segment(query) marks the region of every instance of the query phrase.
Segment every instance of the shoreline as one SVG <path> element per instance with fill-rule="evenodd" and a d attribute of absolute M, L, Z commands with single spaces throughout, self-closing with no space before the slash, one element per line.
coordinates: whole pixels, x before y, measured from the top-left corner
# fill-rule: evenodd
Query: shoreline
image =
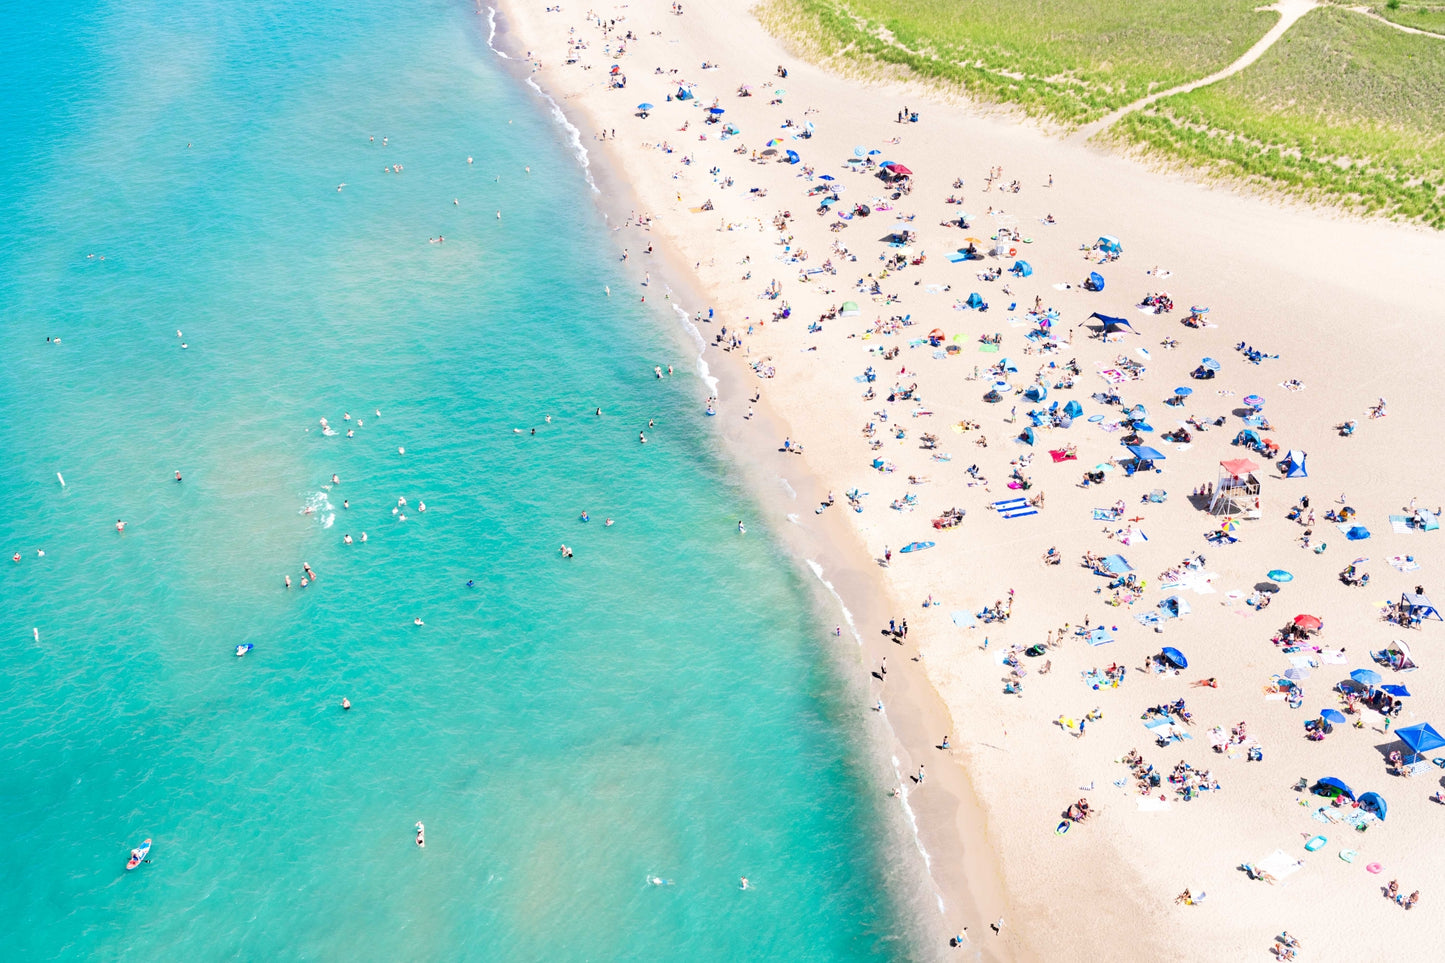
<path fill-rule="evenodd" d="M 752 407 L 743 402 L 760 384 L 739 358 L 722 357 L 690 314 L 717 300 L 698 292 L 706 284 L 687 266 L 673 246 L 662 244 L 654 254 L 654 277 L 671 296 L 668 305 L 676 316 L 670 335 L 696 353 L 699 377 L 713 384 L 719 413 L 714 429 L 723 456 L 755 503 L 770 515 L 771 532 L 787 552 L 823 626 L 825 613 L 835 616 L 854 646 L 830 653 L 841 678 L 863 700 L 863 688 L 845 681 L 843 672 L 862 670 L 865 652 L 870 663 L 894 647 L 869 630 L 902 610 L 885 579 L 852 561 L 867 555 L 862 540 L 833 513 L 824 515 L 819 530 L 806 530 L 788 519 L 800 505 L 820 502 L 830 488 L 803 459 L 789 460 L 785 477 L 771 454 L 787 422 L 767 391 Z M 982 920 L 1012 913 L 1004 896 L 1000 868 L 986 837 L 986 815 L 963 766 L 935 766 L 926 800 L 904 794 L 873 805 L 899 804 L 888 816 L 897 837 L 892 844 L 917 848 L 906 858 L 917 865 L 888 890 L 894 899 L 927 900 L 927 912 L 917 905 L 899 905 L 900 921 L 923 932 L 914 952 L 930 955 L 958 929 L 949 919 Z M 578 120 L 587 119 L 584 105 L 558 99 L 527 70 L 512 25 L 511 0 L 476 0 L 479 10 L 490 10 L 488 45 L 549 105 L 587 159 L 583 169 L 597 205 L 616 236 L 628 205 L 641 211 L 641 199 L 619 172 L 624 168 L 607 141 L 582 142 Z M 939 693 L 923 678 L 913 675 L 896 687 L 881 727 L 869 725 L 875 714 L 865 709 L 850 726 L 859 741 L 860 759 L 873 767 L 872 778 L 911 788 L 908 745 L 926 744 L 935 732 L 955 732 L 950 711 Z M 974 944 L 974 960 L 1013 960 L 1014 954 L 986 944 Z M 726 414 L 741 415 L 745 406 L 754 409 L 750 420 L 726 419 Z M 568 107 L 581 107 L 582 118 L 568 116 Z"/>
<path fill-rule="evenodd" d="M 952 478 L 948 501 L 928 505 L 937 510 L 950 503 L 969 506 L 960 534 L 939 536 L 939 548 L 921 555 L 896 556 L 888 569 L 874 564 L 887 545 L 895 549 L 918 536 L 927 513 L 884 512 L 886 477 L 867 472 L 862 443 L 851 427 L 868 419 L 871 405 L 860 401 L 852 378 L 864 364 L 879 364 L 859 341 L 838 342 L 836 332 L 850 328 L 848 321 L 828 320 L 826 336 L 810 338 L 799 322 L 822 306 L 852 297 L 863 304 L 864 317 L 851 324 L 860 329 L 868 316 L 917 311 L 924 320 L 916 335 L 935 325 L 970 334 L 1004 329 L 1004 311 L 985 316 L 953 313 L 936 293 L 908 290 L 924 281 L 951 278 L 956 299 L 972 288 L 995 296 L 1000 287 L 972 281 L 972 267 L 928 264 L 889 283 L 905 285 L 898 309 L 853 293 L 848 278 L 877 270 L 872 243 L 891 220 L 855 221 L 857 229 L 833 236 L 856 250 L 855 264 L 845 259 L 834 280 L 825 276 L 808 284 L 792 280 L 793 267 L 774 267 L 766 257 L 748 262 L 759 272 L 752 289 L 767 281 L 769 270 L 788 284 L 784 293 L 798 317 L 783 325 L 767 319 L 777 302 L 761 301 L 733 279 L 742 271 L 737 256 L 778 250 L 777 234 L 763 229 L 763 221 L 779 208 L 792 207 L 798 214 L 782 234 L 804 236 L 819 250 L 829 238 L 816 229 L 832 219 L 815 220 L 798 194 L 797 172 L 786 165 L 750 162 L 715 142 L 685 147 L 703 126 L 683 135 L 675 125 L 689 115 L 683 105 L 658 106 L 652 118 L 640 118 L 627 106 L 639 99 L 661 102 L 661 93 L 679 80 L 698 82 L 700 98 L 719 97 L 744 130 L 738 141 L 756 152 L 768 124 L 760 95 L 743 104 L 730 99 L 738 78 L 755 83 L 768 78 L 773 60 L 788 63 L 795 97 L 771 117 L 801 119 L 802 105 L 822 105 L 817 138 L 797 147 L 820 170 L 836 171 L 859 196 L 844 196 L 850 203 L 879 188 L 866 179 L 826 165 L 829 152 L 836 161 L 854 144 L 904 144 L 888 149 L 920 170 L 915 195 L 897 205 L 932 210 L 954 176 L 967 176 L 967 210 L 1044 203 L 1062 227 L 1025 225 L 1015 213 L 984 222 L 976 233 L 992 233 L 994 224 L 1019 226 L 1042 242 L 1026 250 L 1039 276 L 1059 279 L 1049 290 L 1031 286 L 1067 312 L 1061 355 L 1099 353 L 1095 344 L 1073 336 L 1080 317 L 1088 310 L 1076 285 L 1082 268 L 1077 247 L 1050 254 L 1049 240 L 1065 233 L 1076 242 L 1107 233 L 1123 235 L 1132 256 L 1108 270 L 1111 284 L 1153 291 L 1168 277 L 1157 265 L 1179 270 L 1167 287 L 1183 286 L 1215 310 L 1205 332 L 1194 334 L 1161 320 L 1148 322 L 1149 338 L 1128 345 L 1149 345 L 1148 366 L 1181 370 L 1163 376 L 1171 385 L 1188 383 L 1185 359 L 1208 355 L 1227 360 L 1229 394 L 1251 390 L 1238 377 L 1260 379 L 1270 393 L 1271 413 L 1289 421 L 1290 432 L 1282 443 L 1319 451 L 1310 469 L 1320 480 L 1314 486 L 1370 495 L 1379 509 L 1403 487 L 1430 493 L 1433 478 L 1423 462 L 1391 462 L 1396 477 L 1385 479 L 1371 465 L 1406 443 L 1412 428 L 1426 425 L 1441 400 L 1435 380 L 1418 358 L 1401 359 L 1395 343 L 1419 330 L 1445 329 L 1445 278 L 1438 276 L 1445 238 L 1407 226 L 1350 220 L 1333 213 L 1199 183 L 1008 120 L 993 113 L 980 116 L 909 84 L 865 87 L 802 62 L 796 64 L 745 10 L 729 4 L 670 18 L 661 2 L 618 7 L 618 33 L 638 29 L 625 57 L 602 54 L 603 38 L 590 24 L 575 36 L 598 48 L 576 58 L 583 64 L 558 67 L 570 25 L 584 26 L 579 10 L 558 14 L 513 10 L 516 1 L 498 3 L 515 41 L 523 36 L 544 49 L 538 84 L 577 128 L 618 125 L 616 139 L 594 140 L 588 149 L 604 185 L 598 203 L 608 212 L 607 197 L 654 215 L 650 234 L 671 266 L 657 265 L 657 277 L 673 283 L 685 302 L 704 290 L 720 315 L 716 327 L 701 326 L 705 338 L 726 323 L 734 334 L 749 326 L 737 358 L 721 362 L 714 348 L 707 362 L 722 386 L 717 429 L 726 451 L 801 568 L 837 597 L 857 623 L 859 653 L 838 658 L 855 666 L 866 690 L 885 699 L 890 730 L 878 736 L 890 780 L 904 779 L 921 761 L 929 764 L 928 788 L 911 786 L 908 798 L 943 906 L 913 906 L 925 935 L 918 953 L 945 955 L 947 939 L 963 925 L 970 927 L 970 954 L 979 959 L 1048 958 L 1065 946 L 1082 956 L 1118 953 L 1110 934 L 1129 931 L 1133 957 L 1178 959 L 1180 940 L 1207 957 L 1248 952 L 1249 940 L 1265 939 L 1271 904 L 1237 892 L 1239 881 L 1223 865 L 1253 855 L 1284 833 L 1294 802 L 1280 802 L 1258 769 L 1230 770 L 1234 794 L 1200 817 L 1203 829 L 1182 829 L 1177 817 L 1136 817 L 1126 792 L 1111 789 L 1121 755 L 1137 740 L 1128 720 L 1137 699 L 1180 695 L 1160 682 L 1137 682 L 1126 696 L 1079 692 L 1074 670 L 1086 671 L 1090 660 L 1131 659 L 1158 641 L 1133 624 L 1131 609 L 1101 609 L 1087 574 L 1039 567 L 1036 555 L 1057 542 L 1072 561 L 1077 551 L 1106 545 L 1096 523 L 1075 520 L 1064 512 L 1087 513 L 1091 495 L 1078 487 L 1049 487 L 1050 509 L 1036 524 L 1007 522 L 984 510 L 979 497 L 1002 498 L 984 483 L 980 493 L 953 467 L 929 463 L 900 442 L 886 457 L 899 460 L 898 489 L 906 469 Z M 903 355 L 904 370 L 925 385 L 930 405 L 943 416 L 931 422 L 899 422 L 899 429 L 922 430 L 962 416 L 984 420 L 991 446 L 979 453 L 963 439 L 945 435 L 944 441 L 962 463 L 975 458 L 995 475 L 1007 472 L 999 461 L 1032 453 L 1011 439 L 1017 428 L 1005 405 L 992 409 L 978 403 L 979 392 L 963 376 L 940 382 L 931 372 L 947 368 L 961 374 L 963 361 L 931 363 L 926 350 Z M 1074 647 L 1051 655 L 1062 663 L 1054 677 L 1029 681 L 1030 698 L 1002 699 L 994 678 L 998 648 L 985 654 L 978 640 L 991 633 L 1001 646 L 1040 643 L 1062 622 L 1080 622 L 1085 617 L 1124 623 L 1119 645 L 1099 653 Z M 1227 663 L 1210 671 L 1263 670 L 1253 642 L 1246 642 L 1240 617 L 1252 615 L 1201 598 L 1188 632 L 1205 632 Z M 1376 440 L 1350 442 L 1353 451 L 1377 456 L 1335 459 L 1332 423 L 1382 393 L 1402 391 L 1412 387 Z M 1129 549 L 1131 559 L 1142 553 L 1151 567 L 1171 565 L 1177 546 L 1200 544 L 1201 520 L 1177 513 L 1172 518 L 1150 516 L 1150 547 Z M 977 608 L 1019 587 L 1020 612 L 1006 625 L 959 631 L 937 608 Z M 1188 475 L 1162 478 L 1173 492 L 1175 505 L 1187 501 L 1179 487 L 1214 478 L 1215 458 L 1239 452 L 1215 435 L 1208 455 L 1170 454 Z M 787 516 L 831 490 L 838 495 L 856 485 L 876 491 L 867 514 L 851 515 L 843 504 L 798 524 Z M 1089 828 L 1069 834 L 1065 842 L 1049 830 L 1079 791 L 1094 792 L 1102 813 Z M 985 164 L 1002 158 L 1027 187 L 1022 199 L 998 194 L 980 198 L 977 180 Z M 1241 370 L 1231 349 L 1236 336 L 1291 354 L 1287 369 Z M 1180 916 L 1171 899 L 1183 866 L 1208 866 L 1203 876 L 1190 868 L 1186 881 L 1197 887 L 1205 880 L 1214 899 L 1210 911 Z M 1245 587 L 1276 558 L 1250 549 L 1222 559 L 1224 588 Z M 1107 721 L 1091 723 L 1089 741 L 1061 740 L 1054 716 L 1082 715 L 1085 702 L 1107 704 Z M 1267 716 L 1272 753 L 1284 757 L 1268 771 L 1310 771 L 1297 746 L 1283 742 L 1290 721 Z M 905 660 L 913 648 L 899 649 L 873 632 L 900 614 L 913 620 L 920 668 Z M 1261 712 L 1247 697 L 1253 677 L 1217 705 L 1208 725 Z M 605 91 L 601 69 L 590 78 L 581 71 L 605 63 L 623 63 L 635 84 L 622 93 Z M 1327 594 L 1295 584 L 1301 611 L 1335 610 L 1339 603 Z M 886 117 L 895 102 L 923 104 L 924 125 L 894 125 Z M 950 237 L 933 226 L 930 213 L 921 215 L 916 228 L 935 257 Z M 1263 529 L 1285 543 L 1294 537 L 1273 519 L 1290 489 L 1279 486 Z M 784 435 L 806 442 L 807 455 L 781 463 L 773 452 Z M 765 396 L 750 421 L 737 420 L 737 402 L 761 384 Z M 732 192 L 702 174 L 709 163 L 745 178 Z M 1319 905 L 1310 916 L 1322 928 L 1343 911 L 1308 889 Z M 1157 347 L 1156 330 L 1190 343 L 1177 360 Z M 1309 391 L 1297 396 L 1267 386 L 1290 376 L 1305 378 Z M 738 360 L 763 360 L 777 369 L 776 380 L 760 380 Z M 869 677 L 883 654 L 896 654 L 886 685 Z M 1078 427 L 1065 441 L 1098 450 L 1100 436 Z M 720 54 L 727 80 L 698 71 L 696 63 Z M 1138 499 L 1138 481 L 1126 491 L 1115 480 L 1101 499 Z M 648 71 L 656 63 L 682 66 L 680 77 L 655 80 Z M 775 191 L 780 199 L 765 201 L 741 193 L 753 184 Z M 1096 307 L 1116 313 L 1128 311 L 1112 290 Z M 1047 466 L 1037 469 L 1054 477 L 1078 478 L 1074 466 Z M 1165 388 L 1155 376 L 1145 390 L 1152 411 Z M 1099 386 L 1094 371 L 1084 368 L 1080 399 Z M 952 753 L 941 755 L 932 748 L 942 732 L 952 733 Z M 1267 819 L 1254 820 L 1251 798 L 1267 799 Z M 1001 938 L 987 932 L 987 923 L 1001 915 L 1008 921 Z M 1331 615 L 1364 635 L 1368 619 Z M 687 168 L 676 156 L 683 151 L 710 159 Z M 677 141 L 680 147 L 665 153 L 649 147 L 660 139 Z M 1006 352 L 1031 352 L 1011 332 Z M 947 600 L 923 609 L 918 602 L 937 592 Z M 1228 843 L 1210 842 L 1241 818 Z M 699 214 L 695 205 L 716 199 L 716 213 Z M 1064 191 L 1040 190 L 1046 177 L 1050 189 L 1057 171 Z M 919 891 L 900 885 L 897 899 L 917 898 Z M 1194 400 L 1226 407 L 1211 391 Z M 1073 923 L 1085 912 L 1093 925 L 1083 932 Z M 877 342 L 905 349 L 905 336 Z M 795 498 L 784 496 L 780 478 L 796 489 Z M 867 716 L 858 725 L 866 740 L 872 731 Z M 1078 456 L 1091 464 L 1101 456 L 1097 450 Z M 1370 338 L 1354 336 L 1363 322 L 1369 326 Z M 999 359 L 967 357 L 968 365 Z M 835 125 L 839 115 L 847 119 L 842 134 Z M 980 267 L 1012 263 L 989 260 Z M 938 208 L 950 216 L 961 208 Z"/>

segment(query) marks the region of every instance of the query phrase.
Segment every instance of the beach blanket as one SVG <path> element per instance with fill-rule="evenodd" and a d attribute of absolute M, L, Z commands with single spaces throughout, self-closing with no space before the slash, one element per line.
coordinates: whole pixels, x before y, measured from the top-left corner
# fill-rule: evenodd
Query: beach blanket
<path fill-rule="evenodd" d="M 978 350 L 982 353 L 998 353 L 1000 349 L 1000 345 L 992 343 L 984 343 L 980 345 Z"/>
<path fill-rule="evenodd" d="M 1054 463 L 1059 463 L 1072 460 L 1077 460 L 1077 456 L 1075 453 L 1062 449 L 1058 450 L 1050 450 L 1049 453 Z"/>
<path fill-rule="evenodd" d="M 1290 664 L 1296 668 L 1310 669 L 1318 667 L 1318 662 L 1307 656 L 1297 655 L 1293 655 L 1289 657 Z"/>
<path fill-rule="evenodd" d="M 1396 534 L 1409 534 L 1412 530 L 1409 517 L 1401 515 L 1389 515 L 1389 521 L 1392 531 Z"/>
<path fill-rule="evenodd" d="M 1151 731 L 1172 725 L 1172 718 L 1167 715 L 1151 715 L 1142 720 L 1145 728 Z"/>
<path fill-rule="evenodd" d="M 973 614 L 966 610 L 957 610 L 950 613 L 950 618 L 956 626 L 966 629 L 977 627 L 977 621 Z"/>
<path fill-rule="evenodd" d="M 1162 800 L 1151 796 L 1138 799 L 1138 811 L 1143 812 L 1162 812 L 1169 811 L 1171 807 L 1170 801 L 1166 800 Z"/>
<path fill-rule="evenodd" d="M 1321 661 L 1326 664 L 1348 664 L 1348 658 L 1344 650 L 1338 651 L 1323 651 L 1319 653 Z"/>
<path fill-rule="evenodd" d="M 1270 874 L 1278 880 L 1282 880 L 1296 872 L 1303 866 L 1303 862 L 1277 849 L 1270 855 L 1256 864 L 1257 868 Z"/>
<path fill-rule="evenodd" d="M 1092 516 L 1094 520 L 1112 521 L 1116 517 L 1113 511 L 1108 509 L 1096 509 L 1092 509 Z"/>
<path fill-rule="evenodd" d="M 1118 385 L 1129 379 L 1123 373 L 1117 369 L 1112 368 L 1104 369 L 1099 372 L 1100 376 L 1108 383 L 1112 385 Z"/>
<path fill-rule="evenodd" d="M 998 513 L 1001 517 L 1010 520 L 1039 514 L 1038 509 L 1028 506 L 1021 508 L 1002 510 Z"/>
<path fill-rule="evenodd" d="M 1420 568 L 1419 564 L 1411 556 L 1397 555 L 1387 559 L 1388 563 L 1393 567 L 1402 572 L 1414 571 Z"/>
<path fill-rule="evenodd" d="M 1021 497 L 1000 500 L 990 503 L 989 507 L 996 511 L 1002 512 L 1019 509 L 1027 507 L 1027 500 Z"/>
<path fill-rule="evenodd" d="M 1150 609 L 1135 615 L 1135 619 L 1142 625 L 1148 627 L 1158 625 L 1162 620 L 1161 616 L 1158 610 L 1154 609 Z"/>

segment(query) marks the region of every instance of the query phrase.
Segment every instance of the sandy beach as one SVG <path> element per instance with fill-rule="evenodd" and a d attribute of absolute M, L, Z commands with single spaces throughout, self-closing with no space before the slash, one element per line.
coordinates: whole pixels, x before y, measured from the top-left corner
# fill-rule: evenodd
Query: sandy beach
<path fill-rule="evenodd" d="M 1231 959 L 1271 953 L 1286 930 L 1309 959 L 1383 959 L 1382 936 L 1412 959 L 1445 942 L 1445 917 L 1428 909 L 1445 891 L 1445 857 L 1421 844 L 1445 816 L 1435 750 L 1411 777 L 1391 774 L 1396 729 L 1445 719 L 1431 660 L 1445 621 L 1406 627 L 1382 620 L 1387 606 L 1418 587 L 1440 596 L 1441 534 L 1392 520 L 1439 508 L 1437 411 L 1445 397 L 1434 354 L 1445 325 L 1445 238 L 1433 232 L 1348 218 L 1202 185 L 920 88 L 855 83 L 799 61 L 739 3 L 554 7 L 511 0 L 500 9 L 498 42 L 580 130 L 631 286 L 598 296 L 676 303 L 692 318 L 719 386 L 716 423 L 777 530 L 838 597 L 839 644 L 860 678 L 859 724 L 880 740 L 877 792 L 894 796 L 927 861 L 903 851 L 899 885 L 940 956 L 967 926 L 965 951 L 980 959 Z M 1410 691 L 1396 715 L 1346 703 L 1336 685 L 1360 669 Z M 1213 513 L 1200 488 L 1222 482 L 1220 462 L 1247 458 L 1260 485 L 1229 514 Z M 1327 776 L 1389 801 L 1386 819 L 1295 787 Z M 1136 583 L 1094 573 L 1084 555 L 1125 557 Z M 1396 639 L 1405 640 L 1418 670 L 1371 661 Z M 1324 628 L 1302 640 L 1276 638 L 1299 615 L 1318 616 Z M 1277 458 L 1232 443 L 1247 429 L 1279 445 Z M 1162 455 L 1131 475 L 1128 435 Z M 1381 893 L 1393 879 L 1425 904 L 1408 911 Z M 1307 477 L 1281 477 L 1286 451 L 1305 452 Z M 1349 708 L 1320 740 L 1304 724 Z M 1340 575 L 1355 559 L 1368 585 L 1347 585 Z M 1129 322 L 1106 339 L 1094 313 Z M 1167 645 L 1185 657 L 1187 669 L 1155 658 Z M 1207 357 L 1218 364 L 1213 378 L 1192 378 Z M 1352 507 L 1343 530 L 1325 516 Z M 950 261 L 972 243 L 980 258 Z M 1065 817 L 1082 798 L 1088 818 Z M 1171 311 L 1143 303 L 1163 294 Z"/>

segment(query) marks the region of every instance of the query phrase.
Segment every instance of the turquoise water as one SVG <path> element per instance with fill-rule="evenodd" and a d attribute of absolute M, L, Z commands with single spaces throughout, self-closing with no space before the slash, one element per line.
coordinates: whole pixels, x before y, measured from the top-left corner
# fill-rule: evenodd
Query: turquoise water
<path fill-rule="evenodd" d="M 486 22 L 464 1 L 317 3 L 100 0 L 13 8 L 3 29 L 7 163 L 0 170 L 0 428 L 1 472 L 0 844 L 10 856 L 0 896 L 9 959 L 886 959 L 910 952 L 884 885 L 881 818 L 807 592 L 760 524 L 736 533 L 749 501 L 711 450 L 699 402 L 707 392 L 657 314 L 636 302 L 561 131 L 485 46 Z M 154 836 L 153 863 L 125 873 L 127 851 Z M 651 365 L 671 363 L 678 375 L 658 382 Z M 427 823 L 427 848 L 413 845 L 415 821 Z M 303 561 L 320 577 L 301 589 Z"/>

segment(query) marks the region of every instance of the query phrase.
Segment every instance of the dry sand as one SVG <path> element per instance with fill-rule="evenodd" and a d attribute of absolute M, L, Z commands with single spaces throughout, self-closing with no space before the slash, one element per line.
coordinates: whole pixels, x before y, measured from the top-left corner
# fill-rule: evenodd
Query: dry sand
<path fill-rule="evenodd" d="M 1374 711 L 1362 711 L 1321 743 L 1305 740 L 1303 722 L 1340 702 L 1331 687 L 1392 638 L 1408 638 L 1421 670 L 1383 675 L 1414 693 L 1390 728 L 1445 717 L 1432 659 L 1445 623 L 1408 631 L 1381 621 L 1379 604 L 1419 584 L 1440 590 L 1441 534 L 1395 534 L 1386 516 L 1445 501 L 1438 487 L 1445 240 L 1440 234 L 1287 206 L 1193 183 L 916 89 L 861 85 L 794 60 L 739 3 L 687 4 L 679 17 L 661 0 L 592 8 L 616 23 L 606 35 L 584 7 L 506 4 L 500 46 L 533 55 L 534 77 L 581 130 L 607 204 L 651 217 L 618 232 L 635 289 L 611 293 L 659 300 L 670 281 L 679 305 L 716 316 L 699 323 L 707 362 L 722 379 L 718 432 L 750 461 L 769 522 L 825 577 L 858 623 L 857 671 L 887 711 L 859 707 L 860 725 L 886 730 L 891 765 L 879 766 L 879 793 L 901 784 L 938 898 L 900 883 L 924 920 L 926 956 L 968 925 L 973 956 L 1028 959 L 1230 959 L 1267 952 L 1281 929 L 1299 936 L 1310 959 L 1425 958 L 1445 942 L 1445 915 L 1430 911 L 1445 882 L 1445 857 L 1431 845 L 1445 808 L 1429 800 L 1445 770 L 1389 776 L 1383 753 L 1397 746 Z M 1013 394 L 995 406 L 981 400 L 991 381 L 972 374 L 1008 356 L 1020 368 L 1010 384 L 1024 389 L 1043 365 L 1078 360 L 1075 388 L 1048 394 L 1117 422 L 1120 409 L 1090 400 L 1120 354 L 1145 366 L 1144 376 L 1117 386 L 1125 404 L 1145 404 L 1164 471 L 1079 488 L 1083 468 L 1122 457 L 1121 437 L 1081 418 L 1027 446 L 1015 440 L 1034 405 Z M 1309 452 L 1309 478 L 1285 480 L 1262 458 L 1262 519 L 1242 522 L 1237 545 L 1205 543 L 1220 523 L 1188 498 L 1231 457 L 1243 396 L 1263 394 L 1274 441 Z M 1300 710 L 1265 698 L 1266 683 L 1292 666 L 1270 637 L 1297 612 L 1325 618 L 1321 647 L 1345 651 L 1347 662 L 1313 667 Z M 1363 832 L 1311 818 L 1319 800 L 1292 788 L 1330 774 L 1389 800 L 1389 818 Z M 1166 775 L 1182 760 L 1211 772 L 1221 789 L 1186 803 L 1162 785 L 1169 804 L 1147 812 L 1120 757 L 1134 748 Z M 1161 601 L 1160 573 L 1192 553 L 1203 553 L 1210 592 L 1181 591 L 1194 611 L 1154 632 L 1134 618 Z M 1023 657 L 1024 691 L 1006 696 L 999 654 L 1085 620 L 1118 628 L 1116 642 L 1095 648 L 1071 634 L 1044 658 Z M 1034 266 L 1032 277 L 978 281 L 979 270 L 1012 265 L 1012 257 L 949 264 L 946 253 L 1012 225 L 1033 243 L 1009 244 Z M 1148 586 L 1134 605 L 1114 606 L 1080 556 L 1123 552 Z M 1192 739 L 1159 748 L 1139 717 L 1147 707 L 1182 697 L 1193 716 Z M 840 205 L 886 206 L 834 233 L 836 214 L 817 216 L 804 166 L 845 186 Z M 926 261 L 881 278 L 882 297 L 860 292 L 857 280 L 881 273 L 885 234 L 907 226 Z M 912 192 L 896 200 L 874 173 L 848 170 L 857 144 L 913 169 Z M 1093 265 L 1081 248 L 1107 232 L 1125 244 L 1100 294 L 1078 289 Z M 1025 338 L 1035 295 L 1059 312 L 1057 349 L 1041 355 Z M 1265 760 L 1212 752 L 1207 730 L 1246 722 Z M 1249 880 L 1238 867 L 1280 850 L 1303 865 L 1277 884 Z M 1343 492 L 1374 538 L 1351 543 L 1322 517 Z M 1277 567 L 1295 574 L 1263 613 L 1237 599 Z M 1015 592 L 1010 621 L 961 630 L 949 613 L 979 610 Z M 1139 333 L 1105 343 L 1078 326 L 1094 311 L 1129 319 Z M 1298 546 L 1303 530 L 1283 516 L 1303 494 L 1312 497 L 1320 555 Z M 1227 419 L 1183 449 L 1158 437 L 1189 416 Z M 1040 514 L 1008 520 L 985 508 L 992 500 L 1046 494 Z M 1140 671 L 1163 644 L 1181 648 L 1192 664 L 1181 674 Z M 1130 668 L 1120 688 L 1092 691 L 1079 673 L 1115 662 Z M 1336 574 L 1356 556 L 1370 556 L 1368 588 L 1345 587 Z M 1061 812 L 1082 795 L 1097 814 L 1059 837 Z M 1424 901 L 1408 913 L 1380 895 L 1394 878 Z M 1135 305 L 1157 290 L 1173 296 L 1174 313 L 1146 316 Z M 774 137 L 804 164 L 751 159 Z M 942 358 L 920 340 L 937 327 L 962 351 Z M 968 513 L 958 529 L 936 532 L 929 521 L 953 505 Z M 1005 488 L 1014 461 L 1029 455 L 1027 493 Z M 986 174 L 999 164 L 1020 192 L 984 191 Z M 1134 520 L 1149 540 L 1122 546 L 1108 535 Z M 844 301 L 857 301 L 862 316 L 809 323 Z M 904 645 L 878 634 L 888 618 L 909 619 Z M 1278 356 L 1255 366 L 1233 349 L 1240 340 Z M 1213 382 L 1188 378 L 1205 355 L 1223 363 Z M 1206 329 L 1180 325 L 1191 304 L 1209 305 Z M 895 385 L 915 385 L 923 403 L 884 400 Z M 739 136 L 702 121 L 715 100 Z M 1100 710 L 1081 738 L 1057 723 Z M 1095 521 L 1090 511 L 1125 502 L 1122 522 Z M 987 313 L 953 308 L 975 290 L 992 305 Z M 1053 464 L 1047 450 L 1075 444 L 1079 460 Z M 724 327 L 742 343 L 728 355 L 712 346 Z M 912 323 L 884 336 L 874 323 L 906 314 Z M 1422 567 L 1401 574 L 1385 558 L 1407 553 Z M 935 433 L 948 462 L 919 447 L 923 432 Z M 1196 390 L 1180 408 L 1161 404 L 1181 384 Z M 979 335 L 1002 333 L 1000 353 L 979 352 Z M 858 379 L 870 364 L 879 373 L 871 401 Z M 693 85 L 696 101 L 668 101 L 681 81 Z M 1365 409 L 1384 395 L 1389 417 L 1369 420 Z M 1184 887 L 1208 897 L 1194 906 L 1174 903 Z M 871 420 L 883 447 L 873 452 L 860 430 Z M 806 449 L 801 457 L 775 452 L 786 436 Z M 917 125 L 895 122 L 904 103 L 922 115 Z M 854 513 L 843 497 L 852 488 L 870 493 Z M 612 63 L 628 78 L 625 89 L 608 89 Z M 930 551 L 897 553 L 913 540 L 937 541 Z M 1332 430 L 1346 418 L 1360 421 L 1352 438 Z M 1169 491 L 1164 504 L 1140 502 L 1153 487 Z M 1039 561 L 1051 545 L 1065 558 L 1056 568 Z M 939 226 L 967 210 L 972 229 Z M 1330 839 L 1318 853 L 1302 847 L 1316 832 Z M 837 273 L 799 277 L 831 258 Z M 886 475 L 869 467 L 876 456 L 897 466 Z M 969 485 L 971 463 L 990 484 Z M 887 682 L 871 676 L 888 654 Z M 906 778 L 927 763 L 925 785 Z M 813 512 L 829 490 L 838 503 Z M 782 297 L 761 297 L 775 278 Z M 888 508 L 909 493 L 916 506 Z"/>

